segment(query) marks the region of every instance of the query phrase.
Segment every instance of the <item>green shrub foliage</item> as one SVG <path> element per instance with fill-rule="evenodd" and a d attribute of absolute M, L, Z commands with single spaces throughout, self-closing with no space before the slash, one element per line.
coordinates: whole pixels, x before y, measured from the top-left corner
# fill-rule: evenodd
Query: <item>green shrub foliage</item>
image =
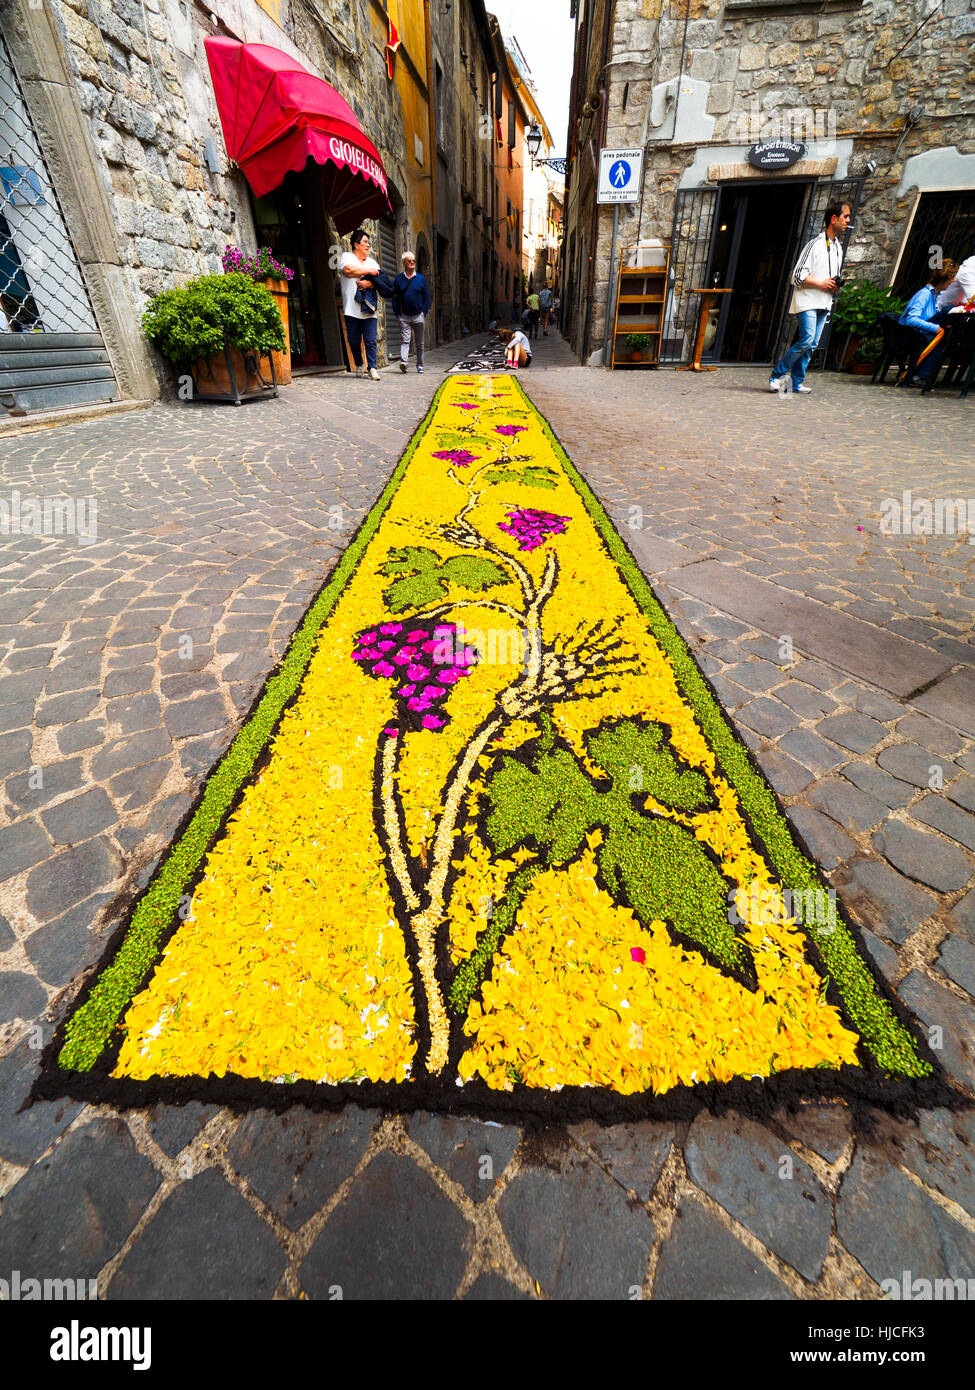
<path fill-rule="evenodd" d="M 239 350 L 264 354 L 285 349 L 283 324 L 273 296 L 265 286 L 239 272 L 197 278 L 178 288 L 162 292 L 150 300 L 142 320 L 143 331 L 165 357 L 178 366 L 209 358 L 222 351 L 226 342 Z"/>

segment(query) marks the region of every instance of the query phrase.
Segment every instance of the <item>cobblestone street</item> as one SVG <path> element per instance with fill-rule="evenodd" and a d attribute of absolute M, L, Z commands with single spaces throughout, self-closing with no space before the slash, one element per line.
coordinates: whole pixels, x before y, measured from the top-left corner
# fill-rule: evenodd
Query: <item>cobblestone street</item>
<path fill-rule="evenodd" d="M 449 366 L 484 337 L 427 353 L 426 374 L 386 369 L 379 384 L 338 375 L 299 378 L 275 400 L 234 408 L 162 405 L 0 440 L 0 496 L 94 498 L 98 537 L 0 535 L 0 1271 L 96 1278 L 106 1299 L 163 1298 L 439 1298 L 876 1299 L 885 1278 L 968 1278 L 975 1269 L 975 1119 L 971 1110 L 929 1110 L 910 1120 L 837 1102 L 755 1118 L 705 1112 L 692 1120 L 536 1131 L 424 1113 L 399 1117 L 351 1106 L 338 1114 L 227 1111 L 195 1104 L 128 1111 L 65 1102 L 25 1104 L 47 1043 L 231 739 L 305 611 L 391 472 Z M 765 370 L 607 372 L 579 367 L 553 331 L 519 378 L 611 516 L 855 924 L 877 969 L 928 1031 L 948 1078 L 970 1099 L 975 1096 L 975 584 L 968 535 L 883 534 L 884 499 L 968 497 L 971 487 L 973 401 L 870 385 L 869 378 L 813 373 L 811 397 L 771 397 Z"/>

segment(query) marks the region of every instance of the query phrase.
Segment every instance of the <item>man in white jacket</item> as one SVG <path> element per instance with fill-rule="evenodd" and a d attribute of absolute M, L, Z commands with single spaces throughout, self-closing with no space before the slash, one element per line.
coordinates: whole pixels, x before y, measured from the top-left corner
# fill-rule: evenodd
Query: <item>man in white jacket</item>
<path fill-rule="evenodd" d="M 936 310 L 940 313 L 965 303 L 975 296 L 975 253 L 962 262 L 955 277 L 940 294 L 936 303 Z"/>
<path fill-rule="evenodd" d="M 787 378 L 791 375 L 792 391 L 808 395 L 812 391 L 804 382 L 807 365 L 818 344 L 832 307 L 843 262 L 843 240 L 851 219 L 851 207 L 848 202 L 830 204 L 824 212 L 824 231 L 804 247 L 793 273 L 794 288 L 789 312 L 797 316 L 797 338 L 773 370 L 769 385 L 770 392 L 780 392 Z"/>

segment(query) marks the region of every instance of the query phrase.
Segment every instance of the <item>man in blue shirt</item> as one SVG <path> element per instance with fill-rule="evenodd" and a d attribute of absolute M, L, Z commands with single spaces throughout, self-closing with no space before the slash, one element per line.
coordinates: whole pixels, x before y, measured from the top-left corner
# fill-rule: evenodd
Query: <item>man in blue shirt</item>
<path fill-rule="evenodd" d="M 939 293 L 954 279 L 955 265 L 949 262 L 940 270 L 934 272 L 928 284 L 913 296 L 898 321 L 900 325 L 914 329 L 928 339 L 932 338 L 940 331 L 941 325 L 935 318 Z M 940 364 L 940 354 L 936 349 L 922 365 L 910 384 L 927 381 Z"/>
<path fill-rule="evenodd" d="M 405 374 L 407 369 L 411 338 L 416 337 L 417 372 L 424 373 L 424 345 L 425 319 L 430 310 L 431 300 L 427 282 L 424 276 L 416 272 L 416 261 L 413 251 L 405 251 L 402 257 L 403 270 L 396 278 L 394 285 L 393 307 L 401 325 L 400 371 Z"/>

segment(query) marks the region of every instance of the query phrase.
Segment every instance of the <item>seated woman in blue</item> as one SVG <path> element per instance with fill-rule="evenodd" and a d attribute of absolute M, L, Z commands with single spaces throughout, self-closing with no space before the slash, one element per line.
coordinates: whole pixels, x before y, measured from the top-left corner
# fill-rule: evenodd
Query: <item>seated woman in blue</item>
<path fill-rule="evenodd" d="M 898 321 L 900 325 L 916 329 L 927 337 L 931 337 L 939 331 L 940 325 L 933 321 L 936 310 L 936 303 L 939 293 L 955 278 L 956 268 L 953 262 L 945 262 L 941 269 L 934 271 L 928 284 L 913 296 Z"/>

